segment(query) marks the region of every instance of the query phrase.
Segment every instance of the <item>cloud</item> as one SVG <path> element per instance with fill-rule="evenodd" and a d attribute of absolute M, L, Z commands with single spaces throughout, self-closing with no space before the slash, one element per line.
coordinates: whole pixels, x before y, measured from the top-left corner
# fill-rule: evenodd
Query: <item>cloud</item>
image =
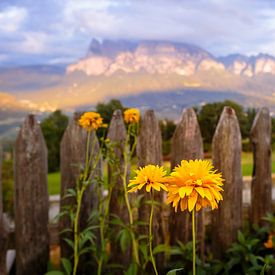
<path fill-rule="evenodd" d="M 33 56 L 32 61 L 54 63 L 58 60 L 73 60 L 83 56 L 92 37 L 115 39 L 143 39 L 166 40 L 193 43 L 201 46 L 215 55 L 224 55 L 236 52 L 247 54 L 256 54 L 260 52 L 266 52 L 275 55 L 275 5 L 273 1 L 267 0 L 187 0 L 183 1 L 171 0 L 158 0 L 154 1 L 146 0 L 135 1 L 125 0 L 103 0 L 99 1 L 93 0 L 49 0 L 45 1 L 29 0 L 4 0 L 0 6 L 0 51 L 9 56 L 12 61 L 16 55 L 17 60 L 26 60 L 26 56 Z"/>
<path fill-rule="evenodd" d="M 21 27 L 22 23 L 24 22 L 27 17 L 27 13 L 28 14 L 26 9 L 21 7 L 12 6 L 0 11 L 0 32 L 4 32 L 11 33 L 18 31 Z"/>

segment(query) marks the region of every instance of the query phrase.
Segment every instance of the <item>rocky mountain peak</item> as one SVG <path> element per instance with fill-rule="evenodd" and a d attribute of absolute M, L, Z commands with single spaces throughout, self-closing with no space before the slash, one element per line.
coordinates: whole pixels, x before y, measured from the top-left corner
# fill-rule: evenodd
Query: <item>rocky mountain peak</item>
<path fill-rule="evenodd" d="M 233 74 L 250 77 L 264 73 L 275 74 L 275 58 L 269 55 L 261 54 L 251 57 L 239 54 L 234 54 L 223 57 L 217 58 L 212 55 L 200 47 L 190 44 L 176 42 L 162 41 L 148 41 L 106 40 L 100 41 L 96 39 L 92 39 L 88 51 L 87 56 L 74 64 L 67 66 L 67 73 L 72 73 L 75 71 L 81 71 L 88 75 L 111 75 L 117 72 L 131 73 L 144 72 L 151 74 L 176 74 L 189 76 L 195 74 L 200 71 L 207 71 L 211 70 L 220 71 L 226 71 Z"/>

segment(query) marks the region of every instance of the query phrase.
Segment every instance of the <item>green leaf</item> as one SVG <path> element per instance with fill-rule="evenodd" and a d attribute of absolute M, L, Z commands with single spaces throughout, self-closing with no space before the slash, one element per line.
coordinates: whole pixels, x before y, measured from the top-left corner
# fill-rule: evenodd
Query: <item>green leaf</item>
<path fill-rule="evenodd" d="M 173 255 L 182 255 L 183 253 L 183 251 L 179 248 L 181 247 L 175 246 L 173 247 L 171 247 L 170 254 Z"/>
<path fill-rule="evenodd" d="M 60 271 L 54 270 L 56 271 L 51 271 L 44 274 L 46 275 L 64 275 L 64 273 Z"/>
<path fill-rule="evenodd" d="M 127 275 L 137 275 L 138 269 L 137 264 L 135 263 L 131 263 L 128 269 L 124 274 Z"/>
<path fill-rule="evenodd" d="M 128 231 L 128 230 L 125 229 L 121 231 L 120 240 L 120 246 L 123 253 L 127 252 L 126 251 L 129 246 L 131 239 L 131 237 Z"/>
<path fill-rule="evenodd" d="M 67 238 L 62 239 L 73 249 L 74 249 L 74 242 L 71 240 Z"/>
<path fill-rule="evenodd" d="M 141 243 L 139 246 L 140 251 L 141 251 L 143 256 L 145 260 L 148 260 L 148 245 L 144 243 Z"/>
<path fill-rule="evenodd" d="M 169 253 L 170 251 L 170 246 L 169 246 L 165 244 L 159 244 L 161 245 L 157 245 L 153 250 L 153 254 L 164 253 Z"/>
<path fill-rule="evenodd" d="M 94 239 L 96 238 L 94 234 L 92 232 L 88 231 L 86 232 L 82 232 L 80 235 L 79 245 L 79 249 L 81 250 L 85 244 L 89 241 L 92 243 L 94 243 Z"/>
<path fill-rule="evenodd" d="M 71 188 L 69 189 L 67 189 L 66 192 L 65 196 L 62 198 L 72 197 L 76 197 L 76 193 L 75 189 Z"/>
<path fill-rule="evenodd" d="M 169 272 L 168 271 L 166 275 L 177 275 L 177 272 L 180 271 L 184 270 L 184 268 L 180 268 L 171 270 Z"/>
<path fill-rule="evenodd" d="M 70 275 L 72 271 L 72 267 L 71 263 L 68 259 L 64 258 L 61 258 L 61 262 L 64 269 L 67 275 Z"/>
<path fill-rule="evenodd" d="M 243 234 L 239 229 L 238 231 L 238 235 L 237 236 L 238 240 L 240 243 L 241 244 L 245 244 L 245 238 Z"/>
<path fill-rule="evenodd" d="M 262 269 L 260 273 L 260 275 L 265 275 L 265 270 L 267 266 L 267 264 L 265 264 Z"/>
<path fill-rule="evenodd" d="M 93 251 L 92 247 L 86 247 L 82 249 L 79 251 L 79 256 L 83 254 L 93 252 Z"/>

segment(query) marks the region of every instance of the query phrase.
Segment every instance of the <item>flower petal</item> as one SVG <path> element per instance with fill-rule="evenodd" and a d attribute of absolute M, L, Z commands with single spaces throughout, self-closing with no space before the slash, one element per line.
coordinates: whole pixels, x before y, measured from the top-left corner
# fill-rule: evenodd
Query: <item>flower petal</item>
<path fill-rule="evenodd" d="M 181 198 L 180 208 L 181 206 L 181 211 L 183 211 L 187 209 L 187 198 L 186 197 L 182 199 Z"/>
<path fill-rule="evenodd" d="M 205 197 L 210 201 L 213 199 L 211 193 L 208 188 L 204 188 Z"/>
<path fill-rule="evenodd" d="M 205 196 L 204 188 L 202 187 L 195 187 L 195 189 L 199 194 L 203 199 Z"/>
<path fill-rule="evenodd" d="M 188 210 L 191 212 L 193 209 L 197 201 L 198 195 L 198 193 L 194 192 L 192 196 L 189 196 L 188 201 Z"/>

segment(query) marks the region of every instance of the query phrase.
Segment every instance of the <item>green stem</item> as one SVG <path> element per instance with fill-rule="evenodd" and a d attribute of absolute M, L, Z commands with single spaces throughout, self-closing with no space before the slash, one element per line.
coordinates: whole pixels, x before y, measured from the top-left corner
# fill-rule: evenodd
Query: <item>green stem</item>
<path fill-rule="evenodd" d="M 91 151 L 90 155 L 88 159 L 88 162 L 86 164 L 88 169 L 89 169 L 92 159 L 94 155 L 94 153 L 96 142 L 97 137 L 96 139 L 96 133 L 94 133 L 94 134 L 91 147 Z M 91 133 L 90 134 L 91 136 Z"/>
<path fill-rule="evenodd" d="M 152 228 L 153 219 L 154 203 L 153 192 L 152 190 L 151 197 L 151 210 L 149 224 L 149 247 L 151 260 L 154 270 L 155 274 L 158 275 L 158 272 L 156 266 L 155 260 L 153 255 L 152 244 L 153 239 Z"/>
<path fill-rule="evenodd" d="M 132 228 L 133 224 L 133 216 L 131 206 L 129 200 L 127 189 L 127 174 L 128 170 L 129 158 L 132 156 L 127 154 L 132 153 L 128 151 L 128 146 L 130 146 L 129 141 L 130 143 L 130 127 L 132 126 L 129 126 L 125 143 L 123 155 L 124 159 L 124 169 L 122 178 L 123 182 L 124 194 L 124 198 L 126 205 L 129 217 L 129 221 L 131 229 L 130 232 L 131 237 L 132 241 L 132 248 L 134 261 L 139 265 L 139 258 L 137 242 Z"/>
<path fill-rule="evenodd" d="M 97 275 L 100 275 L 102 271 L 102 256 L 99 260 L 98 264 L 98 268 Z"/>
<path fill-rule="evenodd" d="M 86 145 L 86 151 L 85 160 L 84 175 L 84 181 L 86 180 L 89 168 L 89 159 L 90 147 L 91 131 L 88 131 L 88 135 Z M 93 153 L 92 151 L 91 153 Z"/>
<path fill-rule="evenodd" d="M 79 190 L 77 190 L 77 206 L 76 213 L 74 221 L 74 262 L 73 275 L 75 275 L 76 274 L 79 260 L 79 255 L 78 251 L 79 245 L 79 235 L 78 237 L 79 231 L 78 233 L 79 225 L 79 218 L 81 206 L 81 203 L 84 191 L 84 190 L 83 186 L 79 193 Z"/>
<path fill-rule="evenodd" d="M 130 225 L 131 227 L 130 236 L 131 234 L 132 244 L 133 256 L 136 263 L 139 264 L 139 259 L 137 243 L 133 232 L 132 231 L 133 219 L 132 210 L 130 204 L 128 195 L 127 190 L 127 182 L 126 180 L 127 176 L 128 160 L 127 162 L 128 157 L 127 156 L 123 158 L 125 159 L 124 166 L 123 182 L 124 192 L 124 198 L 128 212 Z M 124 152 L 124 154 L 127 154 L 127 152 Z"/>
<path fill-rule="evenodd" d="M 197 274 L 196 273 L 196 241 L 195 224 L 195 209 L 193 209 L 192 214 L 192 232 L 193 242 L 192 240 L 193 248 L 193 275 Z"/>
<path fill-rule="evenodd" d="M 87 185 L 86 182 L 88 177 L 89 167 L 89 163 L 90 159 L 89 154 L 93 155 L 94 146 L 91 147 L 93 147 L 91 152 L 90 153 L 90 149 L 91 131 L 88 132 L 86 146 L 85 163 L 83 179 L 82 180 L 86 183 L 84 184 L 80 184 L 80 181 L 77 181 L 76 188 L 77 195 L 76 200 L 76 213 L 74 219 L 73 225 L 74 229 L 74 260 L 73 271 L 73 275 L 75 275 L 77 271 L 79 260 L 79 222 L 81 207 L 83 195 Z"/>

